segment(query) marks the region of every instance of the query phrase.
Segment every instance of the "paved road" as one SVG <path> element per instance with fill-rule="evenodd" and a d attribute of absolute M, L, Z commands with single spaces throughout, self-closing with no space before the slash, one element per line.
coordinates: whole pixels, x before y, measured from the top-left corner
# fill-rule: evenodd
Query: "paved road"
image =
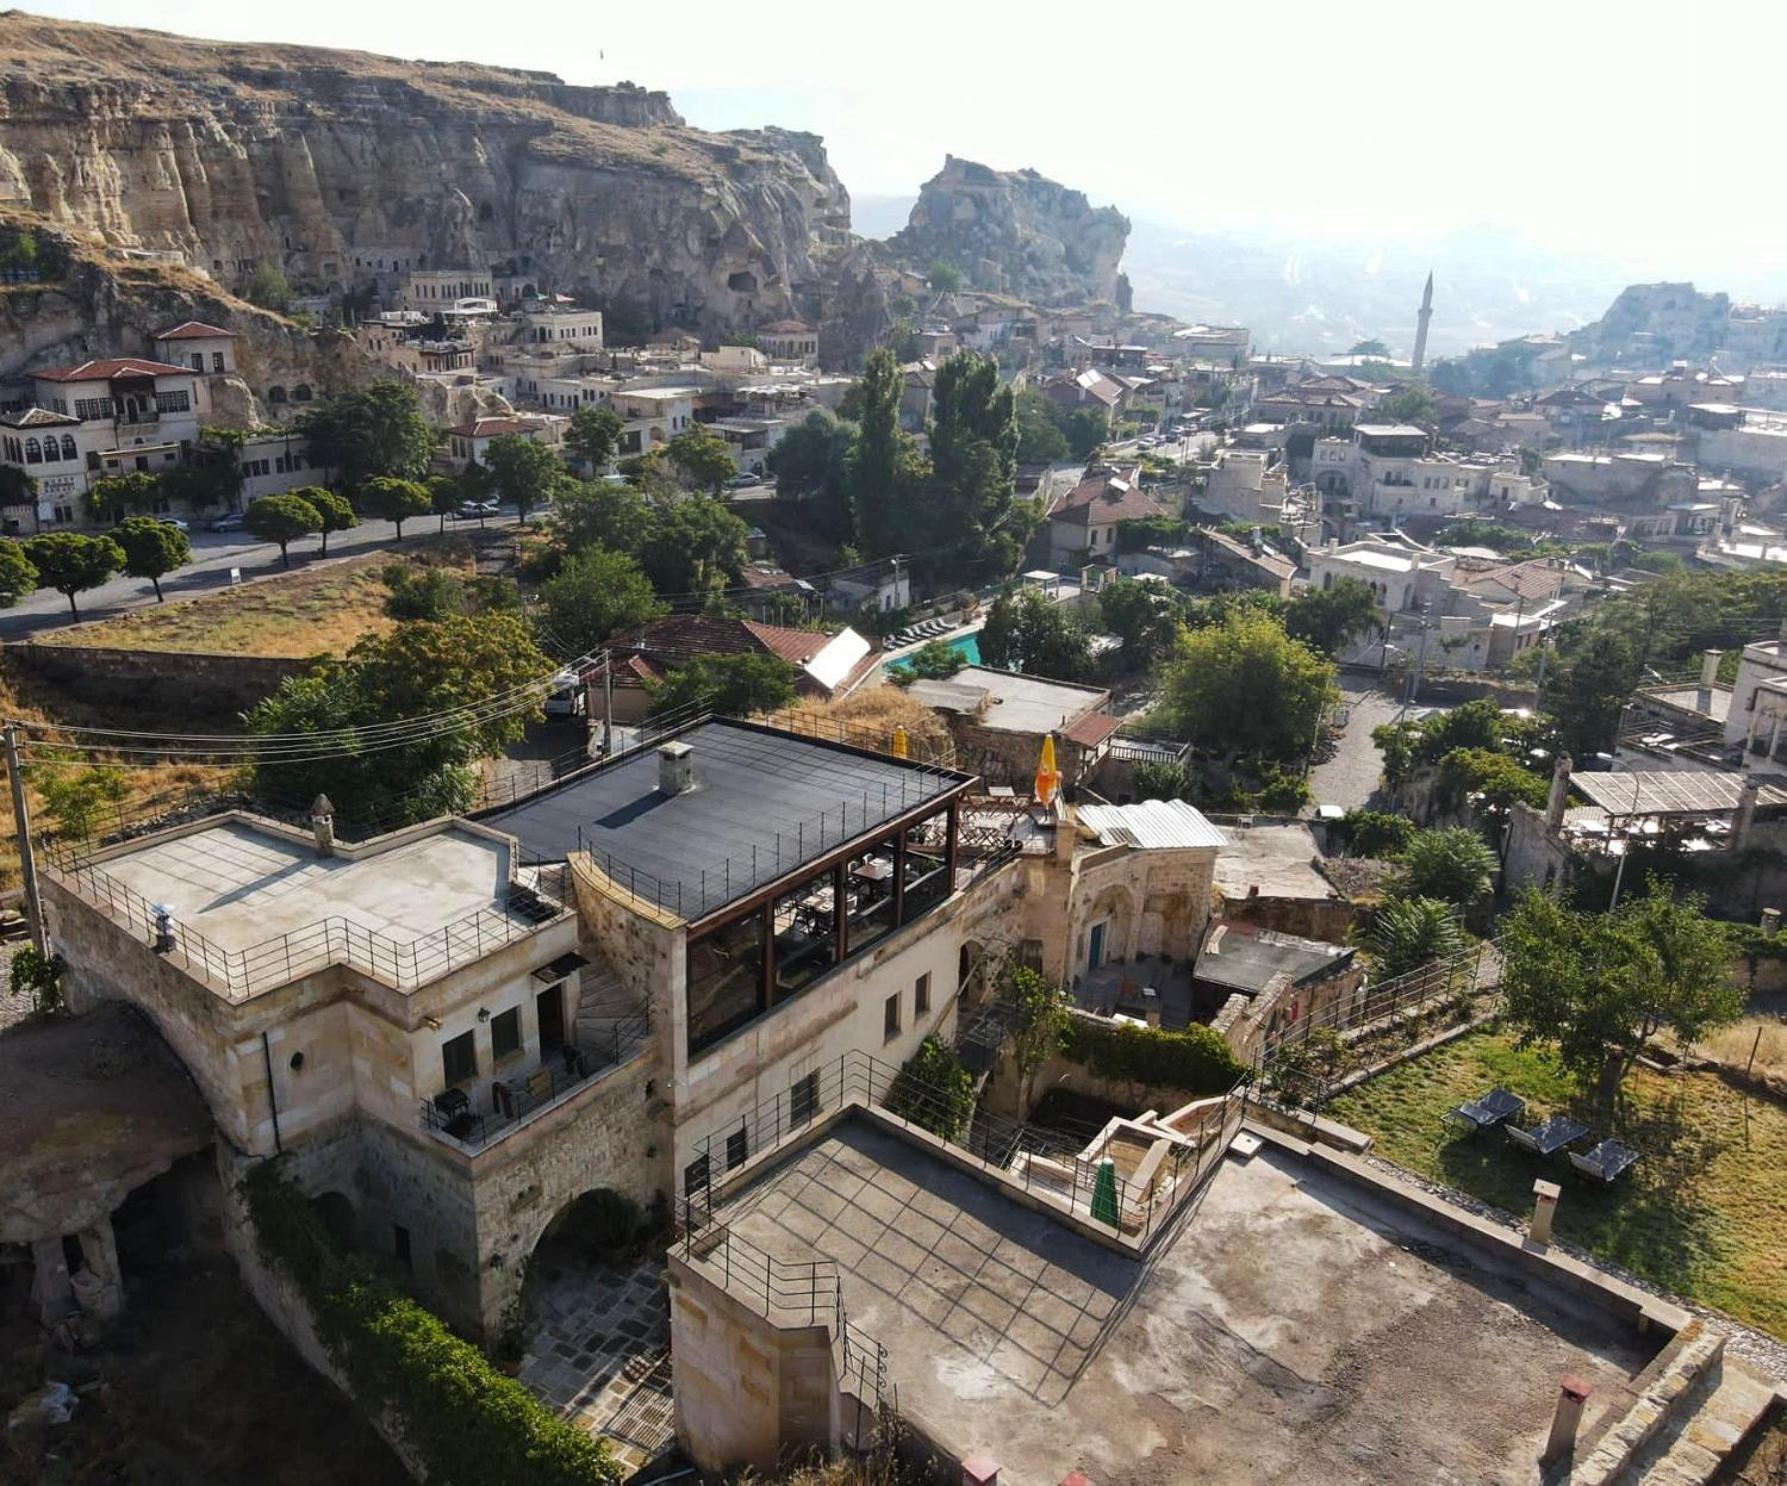
<path fill-rule="evenodd" d="M 212 533 L 195 530 L 190 535 L 195 560 L 161 582 L 168 596 L 189 595 L 229 585 L 232 568 L 239 568 L 245 580 L 282 570 L 277 545 L 260 542 L 240 532 Z M 73 622 L 64 596 L 51 590 L 41 590 L 0 614 L 0 639 L 15 641 Z M 155 603 L 153 587 L 146 580 L 118 577 L 79 596 L 80 620 L 97 619 L 127 612 Z M 366 521 L 355 528 L 329 536 L 329 557 L 346 556 L 396 546 L 396 528 L 387 521 Z M 294 571 L 315 559 L 321 542 L 314 537 L 292 545 L 292 562 Z M 418 537 L 438 532 L 438 517 L 425 517 L 406 521 L 406 540 L 413 544 Z M 508 512 L 484 522 L 485 527 L 515 526 L 517 517 Z M 479 523 L 448 521 L 447 530 L 475 530 Z"/>
<path fill-rule="evenodd" d="M 1367 806 L 1377 787 L 1383 760 L 1370 735 L 1377 725 L 1394 719 L 1400 707 L 1395 699 L 1379 690 L 1375 676 L 1342 673 L 1339 684 L 1350 713 L 1334 756 L 1314 768 L 1311 779 L 1315 805 L 1336 805 L 1347 809 Z"/>

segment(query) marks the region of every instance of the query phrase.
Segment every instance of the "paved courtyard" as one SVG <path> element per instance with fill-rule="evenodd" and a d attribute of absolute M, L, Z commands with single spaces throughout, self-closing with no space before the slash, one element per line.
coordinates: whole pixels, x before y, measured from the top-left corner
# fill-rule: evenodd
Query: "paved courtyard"
<path fill-rule="evenodd" d="M 533 1277 L 533 1332 L 518 1378 L 558 1411 L 592 1433 L 604 1436 L 627 1467 L 633 1471 L 673 1447 L 674 1429 L 670 1387 L 669 1328 L 663 1261 L 656 1256 L 629 1266 L 589 1265 L 542 1247 Z"/>

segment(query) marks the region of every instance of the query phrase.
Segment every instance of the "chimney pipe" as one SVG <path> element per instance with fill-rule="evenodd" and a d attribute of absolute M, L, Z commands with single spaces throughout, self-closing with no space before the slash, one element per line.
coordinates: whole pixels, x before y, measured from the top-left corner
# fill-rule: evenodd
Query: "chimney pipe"
<path fill-rule="evenodd" d="M 1753 824 L 1758 802 L 1760 782 L 1754 775 L 1745 778 L 1740 794 L 1730 833 L 1729 850 L 1740 851 L 1746 846 Z"/>
<path fill-rule="evenodd" d="M 1573 1454 L 1584 1407 L 1592 1392 L 1592 1387 L 1580 1378 L 1567 1375 L 1561 1382 L 1560 1393 L 1548 1441 L 1540 1458 L 1542 1464 L 1551 1465 Z"/>
<path fill-rule="evenodd" d="M 674 796 L 691 791 L 696 784 L 692 747 L 686 743 L 674 740 L 664 744 L 658 749 L 659 765 L 659 791 L 665 795 Z"/>
<path fill-rule="evenodd" d="M 1723 652 L 1717 649 L 1709 649 L 1704 651 L 1699 683 L 1701 693 L 1709 693 L 1717 681 L 1719 667 Z M 1706 710 L 1703 704 L 1702 710 Z"/>
<path fill-rule="evenodd" d="M 1548 829 L 1555 831 L 1562 828 L 1567 802 L 1568 790 L 1573 764 L 1569 754 L 1561 754 L 1556 761 L 1546 809 L 1545 819 Z"/>
<path fill-rule="evenodd" d="M 311 808 L 311 820 L 318 856 L 329 857 L 333 855 L 335 840 L 333 825 L 333 806 L 326 794 L 319 793 Z"/>

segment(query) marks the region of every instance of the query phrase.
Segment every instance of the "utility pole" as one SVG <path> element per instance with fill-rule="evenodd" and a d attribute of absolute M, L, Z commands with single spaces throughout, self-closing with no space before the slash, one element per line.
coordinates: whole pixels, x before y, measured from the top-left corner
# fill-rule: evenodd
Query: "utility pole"
<path fill-rule="evenodd" d="M 16 725 L 8 721 L 4 727 L 4 742 L 15 820 L 15 830 L 20 854 L 25 912 L 33 945 L 41 955 L 48 955 L 48 950 L 36 869 L 28 806 L 20 759 Z"/>
<path fill-rule="evenodd" d="M 605 760 L 612 756 L 612 730 L 613 680 L 612 676 L 613 654 L 611 648 L 603 651 L 603 683 L 604 705 L 603 732 L 603 756 Z"/>

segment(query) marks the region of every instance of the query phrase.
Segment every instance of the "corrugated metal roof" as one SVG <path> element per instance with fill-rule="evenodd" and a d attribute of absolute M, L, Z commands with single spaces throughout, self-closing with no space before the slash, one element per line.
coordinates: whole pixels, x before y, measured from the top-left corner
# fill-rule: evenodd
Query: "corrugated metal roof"
<path fill-rule="evenodd" d="M 1087 805 L 1079 808 L 1079 821 L 1095 831 L 1106 845 L 1125 844 L 1147 849 L 1227 846 L 1227 837 L 1194 807 L 1180 800 L 1153 800 L 1127 805 Z"/>
<path fill-rule="evenodd" d="M 1707 770 L 1590 772 L 1573 775 L 1571 782 L 1593 803 L 1612 816 L 1718 814 L 1736 810 L 1747 776 L 1736 772 Z M 1787 802 L 1787 792 L 1772 784 L 1762 784 L 1757 803 L 1773 807 Z"/>

